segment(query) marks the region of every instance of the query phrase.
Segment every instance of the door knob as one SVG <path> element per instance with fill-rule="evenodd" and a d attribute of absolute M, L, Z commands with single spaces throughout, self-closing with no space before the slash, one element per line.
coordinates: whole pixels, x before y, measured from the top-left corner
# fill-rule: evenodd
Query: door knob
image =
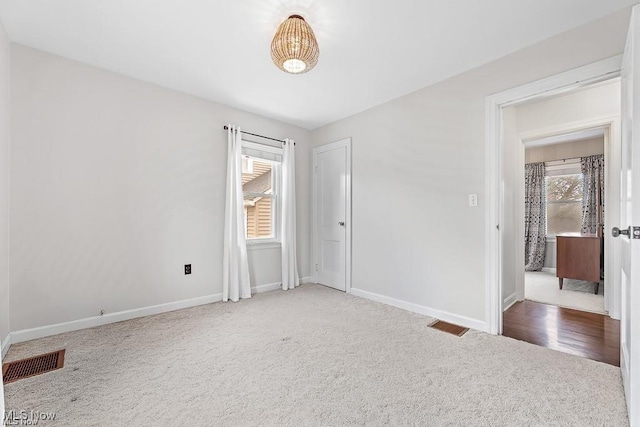
<path fill-rule="evenodd" d="M 337 225 L 341 226 L 345 226 L 345 222 L 341 221 L 337 223 L 339 224 Z"/>
<path fill-rule="evenodd" d="M 613 237 L 617 237 L 621 235 L 624 235 L 628 237 L 630 236 L 630 227 L 626 229 L 622 229 L 622 230 L 617 227 L 613 227 L 612 231 L 612 235 Z"/>

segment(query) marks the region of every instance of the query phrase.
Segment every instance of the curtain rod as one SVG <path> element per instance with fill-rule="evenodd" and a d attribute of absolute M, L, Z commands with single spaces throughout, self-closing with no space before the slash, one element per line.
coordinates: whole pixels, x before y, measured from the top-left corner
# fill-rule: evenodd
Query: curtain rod
<path fill-rule="evenodd" d="M 525 162 L 525 164 L 539 163 L 543 163 L 546 165 L 550 163 L 559 162 L 563 162 L 558 164 L 559 165 L 561 165 L 569 161 L 574 161 L 575 163 L 579 163 L 581 159 L 581 157 L 575 157 L 577 158 L 572 158 L 560 159 L 550 160 L 539 162 Z M 557 165 L 552 165 L 552 166 L 556 166 Z"/>
<path fill-rule="evenodd" d="M 245 131 L 241 131 L 242 134 L 245 134 L 270 140 L 279 142 L 285 144 L 286 144 L 286 141 L 261 135 L 252 133 Z M 228 130 L 228 126 L 225 125 L 223 128 L 224 130 Z M 295 141 L 294 144 L 295 146 Z"/>
<path fill-rule="evenodd" d="M 552 160 L 548 160 L 543 163 L 561 162 L 573 161 L 578 162 L 580 161 L 582 157 L 575 157 L 573 158 L 558 159 Z"/>
<path fill-rule="evenodd" d="M 604 156 L 604 154 L 594 154 L 596 155 L 591 155 L 587 156 L 570 158 L 563 159 L 549 160 L 541 162 L 525 162 L 525 164 L 540 163 L 544 163 L 546 167 L 547 164 L 556 162 L 559 164 L 551 165 L 549 166 L 560 166 L 565 163 L 569 161 L 573 161 L 575 163 L 580 163 L 581 159 L 584 157 L 600 156 Z M 558 163 L 561 162 L 563 163 Z"/>

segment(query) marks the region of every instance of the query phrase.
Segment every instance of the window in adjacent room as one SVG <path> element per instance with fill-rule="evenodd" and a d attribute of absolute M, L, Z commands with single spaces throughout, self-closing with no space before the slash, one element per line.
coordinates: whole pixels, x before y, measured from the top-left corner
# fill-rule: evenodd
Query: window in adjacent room
<path fill-rule="evenodd" d="M 569 232 L 580 232 L 582 223 L 583 178 L 578 166 L 577 173 L 568 173 L 557 175 L 548 173 L 545 178 L 546 194 L 546 229 L 547 236 L 552 237 L 560 233 Z"/>
<path fill-rule="evenodd" d="M 244 198 L 244 206 L 246 237 L 248 241 L 277 240 L 276 223 L 275 219 L 278 203 L 277 184 L 277 168 L 278 162 L 270 160 L 246 155 L 242 156 L 242 179 Z"/>

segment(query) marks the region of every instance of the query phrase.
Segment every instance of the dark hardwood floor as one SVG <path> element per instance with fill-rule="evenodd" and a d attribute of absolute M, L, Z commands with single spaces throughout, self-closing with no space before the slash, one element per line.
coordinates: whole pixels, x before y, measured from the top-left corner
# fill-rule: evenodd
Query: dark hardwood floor
<path fill-rule="evenodd" d="M 555 350 L 580 356 L 617 366 L 620 366 L 620 322 L 604 315 L 565 308 L 525 300 L 517 303 L 504 312 L 503 323 L 503 335 Z"/>

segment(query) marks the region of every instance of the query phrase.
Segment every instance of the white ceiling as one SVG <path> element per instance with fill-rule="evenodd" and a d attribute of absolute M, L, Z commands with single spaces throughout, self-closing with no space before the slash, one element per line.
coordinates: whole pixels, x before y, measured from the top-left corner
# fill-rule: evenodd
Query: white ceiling
<path fill-rule="evenodd" d="M 473 68 L 637 2 L 633 0 L 448 0 L 436 1 L 402 0 L 108 0 L 0 0 L 0 16 L 12 41 L 126 75 L 311 129 L 345 117 Z M 314 29 L 320 46 L 319 65 L 308 74 L 288 75 L 273 66 L 269 54 L 271 38 L 280 22 L 293 12 L 303 15 Z"/>

